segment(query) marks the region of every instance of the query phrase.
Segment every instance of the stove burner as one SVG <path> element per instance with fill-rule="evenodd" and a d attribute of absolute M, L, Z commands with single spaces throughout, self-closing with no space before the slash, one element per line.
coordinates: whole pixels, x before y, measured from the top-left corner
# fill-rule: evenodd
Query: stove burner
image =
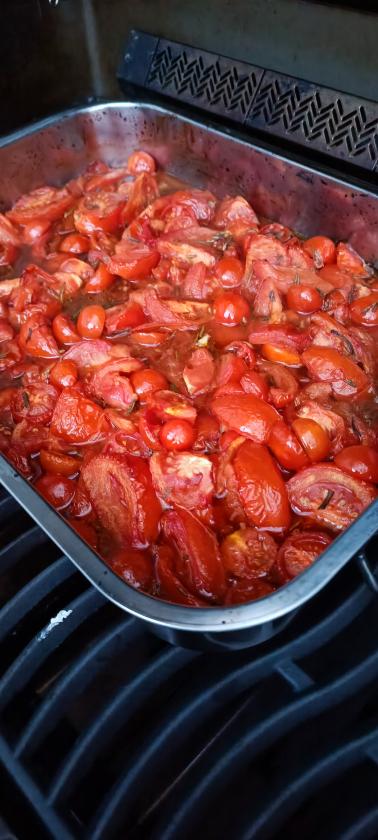
<path fill-rule="evenodd" d="M 278 638 L 256 649 L 228 654 L 202 654 L 168 646 L 145 629 L 144 625 L 111 605 L 95 590 L 11 498 L 2 493 L 0 503 L 0 811 L 12 831 L 21 836 L 53 837 L 63 840 L 86 836 L 96 839 L 118 837 L 179 840 L 194 836 L 250 838 L 318 836 L 374 837 L 378 830 L 378 688 L 377 616 L 376 601 L 351 564 Z"/>

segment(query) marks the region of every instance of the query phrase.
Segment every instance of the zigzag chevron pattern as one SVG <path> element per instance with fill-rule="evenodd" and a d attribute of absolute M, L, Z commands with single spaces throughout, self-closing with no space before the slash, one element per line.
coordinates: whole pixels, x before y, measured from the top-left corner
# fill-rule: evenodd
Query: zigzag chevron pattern
<path fill-rule="evenodd" d="M 206 105 L 214 106 L 221 104 L 225 111 L 233 111 L 238 108 L 244 117 L 247 114 L 257 88 L 257 78 L 253 70 L 249 73 L 241 73 L 237 66 L 228 60 L 225 67 L 224 61 L 215 57 L 213 61 L 204 60 L 201 55 L 197 56 L 188 55 L 184 49 L 177 54 L 168 46 L 156 53 L 152 63 L 147 80 L 147 84 L 156 88 L 157 82 L 163 91 L 171 88 L 170 92 L 175 93 L 186 100 L 189 96 L 194 99 L 202 99 Z"/>

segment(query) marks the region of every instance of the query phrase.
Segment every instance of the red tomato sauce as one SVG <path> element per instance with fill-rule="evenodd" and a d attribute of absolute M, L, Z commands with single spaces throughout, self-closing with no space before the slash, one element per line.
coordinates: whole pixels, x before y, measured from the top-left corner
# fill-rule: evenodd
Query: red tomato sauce
<path fill-rule="evenodd" d="M 99 162 L 61 188 L 45 186 L 21 197 L 0 219 L 0 451 L 123 580 L 153 596 L 188 606 L 232 605 L 264 597 L 305 570 L 377 496 L 378 471 L 376 377 L 378 325 L 378 279 L 371 267 L 346 242 L 336 243 L 321 234 L 305 240 L 280 224 L 260 220 L 244 196 L 218 198 L 207 190 L 191 189 L 159 171 L 151 154 L 136 150 L 124 166 L 113 169 Z"/>

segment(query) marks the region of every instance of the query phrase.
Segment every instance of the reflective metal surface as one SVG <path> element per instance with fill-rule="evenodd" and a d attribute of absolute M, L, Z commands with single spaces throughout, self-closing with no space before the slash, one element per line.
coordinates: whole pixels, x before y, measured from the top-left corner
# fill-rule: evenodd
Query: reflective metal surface
<path fill-rule="evenodd" d="M 23 192 L 46 183 L 61 183 L 77 174 L 92 160 L 100 158 L 111 164 L 123 162 L 131 150 L 138 146 L 152 152 L 161 166 L 180 178 L 198 186 L 208 187 L 218 194 L 243 192 L 259 213 L 292 226 L 304 234 L 321 231 L 336 238 L 350 238 L 368 258 L 378 250 L 378 202 L 373 194 L 261 150 L 237 138 L 176 115 L 164 109 L 146 105 L 111 103 L 66 113 L 6 138 L 0 146 L 0 199 L 4 209 Z M 0 481 L 19 501 L 95 586 L 116 604 L 155 626 L 157 632 L 170 642 L 195 647 L 238 648 L 260 643 L 281 629 L 308 600 L 326 585 L 376 532 L 378 521 L 378 502 L 374 503 L 346 532 L 337 538 L 322 556 L 306 572 L 286 586 L 266 598 L 236 607 L 196 609 L 165 603 L 134 590 L 113 574 L 53 509 L 52 510 L 2 457 L 0 463 Z"/>

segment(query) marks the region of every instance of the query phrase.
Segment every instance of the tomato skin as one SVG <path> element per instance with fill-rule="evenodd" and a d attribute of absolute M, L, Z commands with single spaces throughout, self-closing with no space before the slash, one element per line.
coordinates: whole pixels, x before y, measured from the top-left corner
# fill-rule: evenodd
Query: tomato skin
<path fill-rule="evenodd" d="M 33 224 L 40 222 L 49 223 L 61 217 L 65 212 L 73 203 L 73 198 L 65 188 L 61 189 L 57 189 L 53 187 L 42 187 L 22 196 L 7 213 L 7 217 L 13 222 L 23 225 Z"/>
<path fill-rule="evenodd" d="M 266 381 L 262 375 L 255 371 L 248 371 L 240 378 L 240 383 L 245 393 L 254 395 L 260 399 L 266 401 L 268 400 L 269 392 L 269 387 Z"/>
<path fill-rule="evenodd" d="M 193 427 L 188 421 L 181 419 L 173 419 L 167 421 L 161 428 L 159 437 L 161 442 L 166 449 L 170 451 L 176 451 L 187 450 L 191 448 L 195 439 L 195 432 Z"/>
<path fill-rule="evenodd" d="M 126 280 L 142 279 L 148 276 L 157 265 L 161 256 L 158 251 L 141 243 L 135 244 L 121 241 L 117 247 L 115 255 L 108 260 L 108 267 L 110 271 Z"/>
<path fill-rule="evenodd" d="M 159 390 L 168 389 L 168 382 L 165 376 L 156 370 L 147 368 L 142 368 L 144 369 L 132 373 L 130 378 L 133 388 L 141 402 L 146 401 L 150 395 Z"/>
<path fill-rule="evenodd" d="M 177 506 L 175 510 L 171 510 L 163 514 L 161 521 L 162 530 L 166 539 L 174 548 L 177 552 L 176 568 L 178 575 L 188 590 L 193 594 L 211 601 L 218 601 L 223 595 L 225 591 L 225 575 L 223 565 L 215 536 L 200 520 L 189 511 Z"/>
<path fill-rule="evenodd" d="M 253 580 L 234 580 L 228 589 L 223 603 L 227 606 L 242 604 L 268 596 L 274 592 L 274 586 L 264 579 L 260 578 Z"/>
<path fill-rule="evenodd" d="M 217 264 L 215 268 L 215 273 L 223 288 L 228 289 L 232 289 L 240 285 L 244 272 L 244 268 L 242 262 L 235 257 L 230 256 L 228 257 L 223 257 Z"/>
<path fill-rule="evenodd" d="M 336 398 L 351 398 L 364 391 L 369 386 L 369 379 L 359 366 L 354 362 L 331 347 L 314 346 L 303 352 L 302 356 L 303 362 L 308 369 L 310 376 L 316 381 L 331 382 L 332 390 Z"/>
<path fill-rule="evenodd" d="M 81 338 L 77 331 L 73 322 L 67 316 L 60 313 L 53 318 L 52 325 L 52 331 L 57 341 L 61 344 L 66 345 L 70 345 L 81 341 Z"/>
<path fill-rule="evenodd" d="M 373 447 L 366 445 L 353 445 L 343 449 L 337 453 L 334 459 L 336 465 L 349 474 L 367 481 L 378 483 L 378 453 Z"/>
<path fill-rule="evenodd" d="M 351 476 L 332 463 L 320 463 L 303 469 L 289 480 L 286 485 L 289 501 L 294 512 L 300 516 L 309 517 L 316 523 L 333 531 L 338 532 L 347 527 L 377 496 L 377 492 L 372 486 L 361 480 Z"/>
<path fill-rule="evenodd" d="M 236 431 L 257 443 L 266 443 L 272 428 L 279 418 L 278 414 L 274 408 L 256 397 L 252 394 L 232 394 L 221 396 L 213 400 L 211 404 L 211 409 L 217 418 L 220 424 Z"/>
<path fill-rule="evenodd" d="M 105 324 L 106 314 L 105 310 L 102 306 L 94 305 L 90 305 L 83 308 L 80 312 L 77 322 L 77 329 L 80 336 L 90 339 L 96 339 L 101 337 Z"/>
<path fill-rule="evenodd" d="M 78 459 L 64 453 L 53 452 L 47 449 L 41 449 L 39 457 L 40 457 L 40 462 L 44 472 L 52 473 L 62 475 L 69 477 L 74 475 L 78 472 L 80 465 Z"/>
<path fill-rule="evenodd" d="M 154 158 L 149 153 L 142 151 L 134 151 L 129 157 L 127 163 L 127 168 L 129 173 L 134 176 L 138 175 L 143 172 L 154 174 L 156 170 L 156 164 Z"/>
<path fill-rule="evenodd" d="M 21 327 L 18 342 L 20 347 L 27 355 L 39 358 L 53 358 L 59 356 L 59 349 L 51 330 L 47 325 L 43 316 L 30 316 Z"/>
<path fill-rule="evenodd" d="M 72 500 L 75 490 L 75 482 L 65 476 L 46 473 L 37 480 L 34 485 L 40 494 L 45 498 L 48 503 L 58 510 L 62 510 L 68 506 Z"/>
<path fill-rule="evenodd" d="M 353 301 L 350 305 L 349 310 L 351 319 L 355 324 L 370 327 L 378 325 L 378 292 L 374 292 L 366 296 Z"/>
<path fill-rule="evenodd" d="M 277 546 L 273 538 L 266 532 L 260 532 L 254 528 L 245 528 L 233 532 L 225 537 L 221 544 L 220 549 L 226 572 L 240 579 L 254 580 L 266 576 L 273 567 L 277 551 Z"/>
<path fill-rule="evenodd" d="M 287 470 L 294 471 L 301 469 L 309 463 L 307 455 L 302 445 L 290 428 L 282 421 L 278 421 L 273 427 L 268 440 L 268 445 L 271 450 L 280 464 Z"/>
<path fill-rule="evenodd" d="M 292 579 L 309 567 L 314 561 L 328 546 L 332 542 L 332 538 L 324 532 L 312 531 L 295 531 L 288 536 L 283 544 L 280 548 L 277 557 L 277 568 L 279 580 L 281 584 L 285 583 Z"/>
<path fill-rule="evenodd" d="M 159 589 L 159 597 L 171 602 L 181 604 L 185 606 L 202 607 L 207 605 L 206 601 L 192 594 L 184 585 L 175 572 L 175 552 L 168 546 L 163 545 L 155 547 L 155 571 Z"/>
<path fill-rule="evenodd" d="M 322 297 L 318 291 L 314 287 L 303 284 L 290 286 L 287 295 L 287 301 L 289 308 L 299 313 L 312 313 L 322 308 Z"/>
<path fill-rule="evenodd" d="M 214 307 L 214 319 L 219 323 L 225 326 L 236 326 L 244 322 L 249 318 L 250 310 L 248 303 L 242 296 L 232 292 L 228 292 L 217 297 Z"/>
<path fill-rule="evenodd" d="M 68 443 L 81 444 L 88 442 L 90 440 L 96 440 L 100 435 L 100 424 L 103 414 L 99 406 L 84 397 L 72 388 L 66 388 L 61 393 L 55 407 L 51 423 L 51 431 L 56 437 L 61 438 Z"/>
<path fill-rule="evenodd" d="M 261 352 L 264 358 L 272 362 L 278 362 L 290 366 L 294 366 L 296 367 L 301 365 L 301 358 L 298 352 L 287 347 L 266 343 L 262 345 Z"/>
<path fill-rule="evenodd" d="M 368 277 L 371 273 L 364 261 L 356 251 L 347 243 L 339 242 L 336 248 L 336 255 L 337 267 L 341 270 L 350 273 L 355 276 Z"/>
<path fill-rule="evenodd" d="M 84 520 L 79 520 L 72 519 L 68 520 L 71 527 L 76 531 L 80 538 L 90 545 L 94 550 L 97 550 L 98 542 L 98 538 L 96 532 L 93 527 L 90 523 Z"/>
<path fill-rule="evenodd" d="M 67 360 L 60 360 L 55 364 L 50 373 L 50 383 L 60 389 L 71 387 L 75 384 L 78 378 L 78 372 L 77 367 L 74 362 Z"/>
<path fill-rule="evenodd" d="M 251 441 L 247 441 L 239 446 L 233 459 L 233 466 L 238 484 L 238 493 L 247 518 L 248 524 L 256 526 L 264 530 L 283 531 L 289 527 L 291 519 L 289 504 L 285 484 L 267 448 Z"/>
<path fill-rule="evenodd" d="M 336 259 L 336 247 L 333 241 L 327 237 L 323 236 L 315 236 L 308 239 L 303 243 L 303 247 L 306 253 L 313 257 L 316 269 L 329 264 L 335 263 Z"/>
<path fill-rule="evenodd" d="M 59 245 L 59 251 L 64 253 L 75 254 L 83 254 L 87 253 L 90 247 L 90 243 L 89 238 L 84 235 L 72 233 L 65 236 L 61 241 Z"/>
<path fill-rule="evenodd" d="M 292 428 L 311 462 L 316 462 L 325 460 L 329 457 L 331 449 L 331 441 L 325 429 L 315 421 L 309 418 L 299 418 L 293 420 Z"/>
<path fill-rule="evenodd" d="M 114 283 L 115 275 L 111 273 L 105 265 L 105 264 L 100 262 L 93 276 L 87 282 L 84 288 L 84 292 L 93 294 L 101 292 L 106 290 Z"/>
<path fill-rule="evenodd" d="M 88 193 L 81 199 L 77 208 L 74 212 L 74 223 L 76 229 L 79 233 L 89 235 L 96 231 L 102 231 L 106 233 L 115 233 L 119 225 L 122 206 L 118 198 L 112 193 L 104 191 L 100 191 L 92 193 Z"/>
<path fill-rule="evenodd" d="M 142 309 L 138 303 L 130 302 L 125 305 L 122 304 L 118 306 L 112 307 L 106 310 L 105 329 L 105 333 L 108 335 L 113 335 L 119 332 L 135 328 L 146 323 L 146 317 Z"/>

